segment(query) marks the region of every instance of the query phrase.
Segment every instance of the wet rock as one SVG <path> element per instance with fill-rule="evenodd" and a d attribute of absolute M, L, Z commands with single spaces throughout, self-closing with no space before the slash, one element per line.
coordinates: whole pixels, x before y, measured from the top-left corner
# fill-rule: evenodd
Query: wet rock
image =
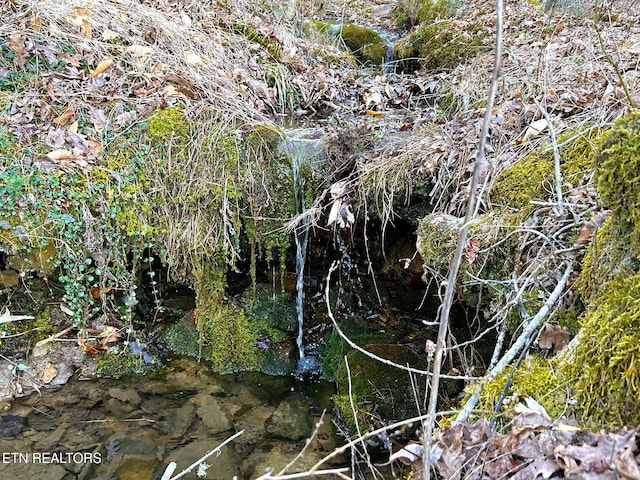
<path fill-rule="evenodd" d="M 76 476 L 72 475 L 62 466 L 57 464 L 37 463 L 23 463 L 15 462 L 2 465 L 2 478 L 7 479 L 27 479 L 36 478 L 39 480 L 70 480 Z"/>
<path fill-rule="evenodd" d="M 114 387 L 107 390 L 110 396 L 123 402 L 129 403 L 135 406 L 139 404 L 141 400 L 140 397 L 136 391 L 132 389 L 126 389 Z"/>
<path fill-rule="evenodd" d="M 154 457 L 135 455 L 125 455 L 116 470 L 117 477 L 121 480 L 152 480 L 156 461 Z"/>
<path fill-rule="evenodd" d="M 167 412 L 167 421 L 165 425 L 166 433 L 172 437 L 170 438 L 181 438 L 187 431 L 194 421 L 196 408 L 194 404 L 187 402 L 180 407 Z"/>
<path fill-rule="evenodd" d="M 296 440 L 310 436 L 312 429 L 312 425 L 309 416 L 309 405 L 298 398 L 292 397 L 282 401 L 267 422 L 267 432 L 269 436 L 276 438 L 280 438 L 292 440 Z"/>
<path fill-rule="evenodd" d="M 16 415 L 6 415 L 0 418 L 0 438 L 5 437 L 13 437 L 19 435 L 22 430 L 23 430 L 26 418 Z"/>
<path fill-rule="evenodd" d="M 219 401 L 210 395 L 201 393 L 189 400 L 197 406 L 197 414 L 207 428 L 209 434 L 215 434 L 230 430 L 234 427 L 227 409 L 223 408 Z"/>
<path fill-rule="evenodd" d="M 252 445 L 261 442 L 266 433 L 266 423 L 273 414 L 275 410 L 274 406 L 267 405 L 263 405 L 250 410 L 243 415 L 236 423 L 236 428 L 239 430 L 244 430 L 243 435 L 238 439 L 238 443 L 246 445 Z"/>
<path fill-rule="evenodd" d="M 219 455 L 215 454 L 208 458 L 206 463 L 211 465 L 203 478 L 217 480 L 228 480 L 236 476 L 239 478 L 244 478 L 240 466 L 242 461 L 231 446 L 225 446 L 221 450 Z M 173 452 L 167 458 L 163 470 L 169 462 L 175 462 L 177 465 L 176 474 L 180 472 L 201 458 L 207 453 L 217 446 L 221 441 L 212 441 L 195 441 Z M 195 473 L 186 478 L 196 478 Z"/>

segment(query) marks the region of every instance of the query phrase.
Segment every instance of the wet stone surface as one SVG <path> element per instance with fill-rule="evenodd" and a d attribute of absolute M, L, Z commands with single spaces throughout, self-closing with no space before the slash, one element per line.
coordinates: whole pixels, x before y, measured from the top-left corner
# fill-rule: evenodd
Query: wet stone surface
<path fill-rule="evenodd" d="M 328 383 L 302 384 L 291 378 L 273 377 L 254 373 L 223 376 L 213 374 L 206 365 L 182 359 L 151 375 L 118 380 L 69 381 L 66 385 L 33 393 L 9 404 L 0 415 L 0 470 L 3 478 L 36 478 L 40 480 L 107 479 L 139 480 L 160 478 L 169 462 L 177 462 L 177 474 L 238 431 L 245 430 L 243 434 L 207 461 L 211 466 L 204 477 L 209 479 L 254 478 L 268 469 L 280 470 L 295 457 L 318 424 L 314 438 L 302 459 L 289 471 L 299 471 L 312 465 L 338 445 L 338 440 L 329 415 L 318 425 L 323 409 L 328 408 L 328 399 L 333 390 Z M 195 470 L 182 478 L 197 478 Z"/>

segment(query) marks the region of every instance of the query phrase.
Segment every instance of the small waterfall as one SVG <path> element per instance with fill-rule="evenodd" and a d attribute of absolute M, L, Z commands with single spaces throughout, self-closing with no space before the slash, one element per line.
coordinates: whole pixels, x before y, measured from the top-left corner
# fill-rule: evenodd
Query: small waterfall
<path fill-rule="evenodd" d="M 293 185 L 296 213 L 301 219 L 295 229 L 294 233 L 296 249 L 296 305 L 298 324 L 297 345 L 299 353 L 299 366 L 302 371 L 308 369 L 309 362 L 306 357 L 303 341 L 304 323 L 304 272 L 306 260 L 307 245 L 309 236 L 309 218 L 304 215 L 307 207 L 305 199 L 305 173 L 313 170 L 313 163 L 324 156 L 324 147 L 323 132 L 316 129 L 293 129 L 285 131 L 286 137 L 279 148 L 291 161 Z"/>

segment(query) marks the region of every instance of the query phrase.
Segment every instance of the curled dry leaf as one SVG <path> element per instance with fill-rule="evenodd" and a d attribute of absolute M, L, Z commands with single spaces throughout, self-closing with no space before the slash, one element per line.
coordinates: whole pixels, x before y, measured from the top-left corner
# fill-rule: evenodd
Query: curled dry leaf
<path fill-rule="evenodd" d="M 611 210 L 601 210 L 603 211 L 596 212 L 589 221 L 586 222 L 580 231 L 578 237 L 575 242 L 576 245 L 584 245 L 588 243 L 591 239 L 596 230 L 602 226 L 604 222 L 611 214 Z"/>
<path fill-rule="evenodd" d="M 100 62 L 98 65 L 89 75 L 92 78 L 96 77 L 105 71 L 112 65 L 114 61 L 113 58 L 109 58 Z"/>
<path fill-rule="evenodd" d="M 75 112 L 72 108 L 68 108 L 60 115 L 53 119 L 52 123 L 59 125 L 64 125 L 69 122 L 69 120 L 74 116 Z"/>

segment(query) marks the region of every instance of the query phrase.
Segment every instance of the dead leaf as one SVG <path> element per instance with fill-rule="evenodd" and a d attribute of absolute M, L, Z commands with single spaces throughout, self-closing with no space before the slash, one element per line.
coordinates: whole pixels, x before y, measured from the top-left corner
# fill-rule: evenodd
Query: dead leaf
<path fill-rule="evenodd" d="M 366 111 L 366 115 L 372 116 L 376 118 L 382 118 L 384 114 L 383 112 L 376 111 L 368 109 Z"/>
<path fill-rule="evenodd" d="M 469 264 L 473 264 L 476 258 L 481 246 L 480 241 L 476 239 L 468 239 L 465 248 L 466 253 L 468 258 Z"/>
<path fill-rule="evenodd" d="M 556 325 L 547 323 L 541 332 L 538 340 L 538 344 L 541 349 L 552 350 L 554 354 L 566 346 L 571 341 L 571 336 L 566 328 L 560 327 Z"/>
<path fill-rule="evenodd" d="M 104 60 L 100 62 L 96 68 L 89 74 L 89 77 L 93 78 L 99 75 L 105 71 L 112 65 L 114 61 L 113 58 L 109 58 Z"/>
<path fill-rule="evenodd" d="M 57 149 L 50 152 L 45 155 L 48 159 L 56 161 L 72 161 L 77 158 L 71 151 L 64 149 Z"/>
<path fill-rule="evenodd" d="M 28 53 L 26 42 L 27 38 L 25 36 L 18 33 L 14 33 L 9 36 L 7 42 L 7 46 L 15 56 L 14 57 L 13 61 L 16 66 L 21 69 L 25 66 Z"/>
<path fill-rule="evenodd" d="M 580 231 L 578 237 L 575 242 L 575 245 L 584 245 L 588 243 L 591 239 L 594 233 L 603 225 L 605 220 L 612 214 L 611 210 L 601 210 L 603 211 L 596 212 L 589 221 L 586 222 Z"/>
<path fill-rule="evenodd" d="M 400 449 L 392 454 L 389 458 L 388 463 L 389 464 L 395 461 L 399 461 L 405 465 L 409 465 L 421 459 L 423 454 L 423 445 L 415 443 L 411 443 L 404 446 Z"/>
<path fill-rule="evenodd" d="M 531 123 L 527 128 L 524 134 L 522 140 L 521 138 L 520 143 L 525 143 L 530 140 L 539 136 L 546 131 L 550 127 L 546 119 L 540 119 Z"/>
<path fill-rule="evenodd" d="M 72 118 L 75 113 L 75 111 L 71 108 L 69 108 L 66 110 L 60 115 L 53 119 L 52 123 L 59 125 L 64 125 Z"/>

